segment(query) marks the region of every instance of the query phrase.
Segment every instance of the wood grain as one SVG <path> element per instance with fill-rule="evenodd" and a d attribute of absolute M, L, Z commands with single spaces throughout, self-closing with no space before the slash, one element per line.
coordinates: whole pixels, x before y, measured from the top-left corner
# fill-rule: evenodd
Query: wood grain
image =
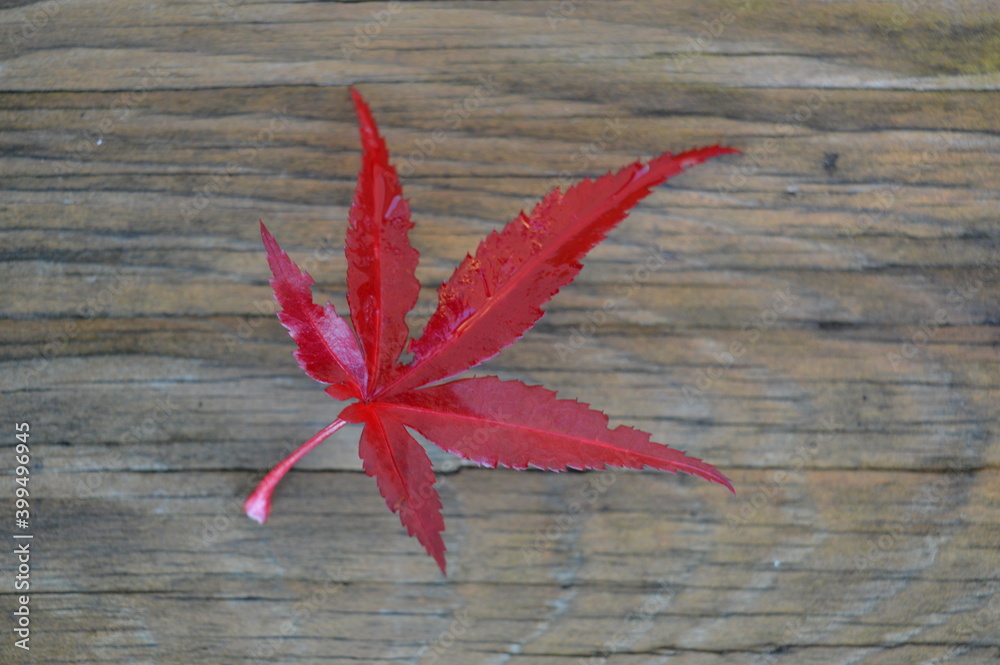
<path fill-rule="evenodd" d="M 1000 223 L 1000 23 L 990 2 L 553 2 L 159 3 L 6 2 L 0 10 L 0 353 L 6 505 L 13 514 L 14 422 L 32 424 L 31 651 L 14 647 L 14 574 L 3 578 L 3 663 L 362 663 L 558 664 L 985 663 L 1000 651 Z M 435 287 L 480 239 L 549 189 L 663 152 L 722 142 L 745 152 L 701 166 L 661 187 L 598 249 L 529 335 L 479 371 L 547 385 L 718 465 L 738 487 L 736 497 L 690 478 L 643 472 L 548 474 L 467 468 L 433 449 L 445 511 L 450 576 L 444 579 L 358 469 L 355 428 L 342 429 L 285 480 L 266 528 L 241 516 L 238 505 L 266 469 L 335 416 L 337 407 L 294 365 L 291 342 L 274 317 L 256 221 L 263 220 L 336 305 L 345 307 L 342 238 L 360 153 L 348 84 L 364 92 L 388 140 L 413 208 L 423 293 L 410 321 L 418 329 L 433 310 Z M 12 544 L 12 513 L 0 531 Z"/>

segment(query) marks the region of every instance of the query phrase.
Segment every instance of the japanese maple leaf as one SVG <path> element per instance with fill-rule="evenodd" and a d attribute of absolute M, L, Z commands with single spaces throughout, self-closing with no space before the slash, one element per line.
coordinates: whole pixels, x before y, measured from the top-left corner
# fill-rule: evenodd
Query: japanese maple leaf
<path fill-rule="evenodd" d="M 438 383 L 486 361 L 517 340 L 543 315 L 542 306 L 581 271 L 581 260 L 655 186 L 690 167 L 735 149 L 714 146 L 631 164 L 614 173 L 547 194 L 528 215 L 523 212 L 501 230 L 490 234 L 438 289 L 438 305 L 420 337 L 410 340 L 405 317 L 417 300 L 420 285 L 414 275 L 419 253 L 409 244 L 410 210 L 369 108 L 358 92 L 351 90 L 360 125 L 363 157 L 346 237 L 348 303 L 353 329 L 329 303 L 322 307 L 312 302 L 313 279 L 292 261 L 261 222 L 261 233 L 273 279 L 269 280 L 281 309 L 277 316 L 299 346 L 294 355 L 308 376 L 326 385 L 326 392 L 336 400 L 353 400 L 337 418 L 269 472 L 244 504 L 245 513 L 262 523 L 268 518 L 273 488 L 295 463 L 346 423 L 364 424 L 359 447 L 365 473 L 374 477 L 389 507 L 445 572 L 442 508 L 429 458 L 409 430 L 416 431 L 445 450 L 483 466 L 560 471 L 568 469 L 645 468 L 692 474 L 733 489 L 729 481 L 713 466 L 650 439 L 650 434 L 625 426 L 609 429 L 607 416 L 585 404 L 556 397 L 552 390 L 488 376 Z M 408 342 L 412 361 L 399 362 Z"/>

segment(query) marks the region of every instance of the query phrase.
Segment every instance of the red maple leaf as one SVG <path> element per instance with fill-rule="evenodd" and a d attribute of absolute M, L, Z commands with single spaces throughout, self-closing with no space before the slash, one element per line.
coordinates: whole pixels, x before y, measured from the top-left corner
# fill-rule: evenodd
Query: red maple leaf
<path fill-rule="evenodd" d="M 329 303 L 322 308 L 312 302 L 313 279 L 292 261 L 261 222 L 261 233 L 273 277 L 270 281 L 281 310 L 277 316 L 299 346 L 294 355 L 308 376 L 327 385 L 326 392 L 336 400 L 353 400 L 335 420 L 274 468 L 244 503 L 246 514 L 262 523 L 268 518 L 273 488 L 296 462 L 347 422 L 364 424 L 359 449 L 365 472 L 374 477 L 387 504 L 445 572 L 444 524 L 429 457 L 407 429 L 414 430 L 444 449 L 479 465 L 552 470 L 644 467 L 692 474 L 733 489 L 731 483 L 713 466 L 650 439 L 650 434 L 624 426 L 609 430 L 607 416 L 583 403 L 558 398 L 552 391 L 490 376 L 439 383 L 487 360 L 520 338 L 543 315 L 542 306 L 581 271 L 581 260 L 654 186 L 700 162 L 738 150 L 714 146 L 631 164 L 615 173 L 549 193 L 529 214 L 521 213 L 500 231 L 491 233 L 439 288 L 438 305 L 420 337 L 409 341 L 410 363 L 399 362 L 410 335 L 404 318 L 417 300 L 420 285 L 414 275 L 419 256 L 406 237 L 412 225 L 408 204 L 370 111 L 360 94 L 352 90 L 363 147 L 363 160 L 346 236 L 348 302 L 353 330 Z"/>

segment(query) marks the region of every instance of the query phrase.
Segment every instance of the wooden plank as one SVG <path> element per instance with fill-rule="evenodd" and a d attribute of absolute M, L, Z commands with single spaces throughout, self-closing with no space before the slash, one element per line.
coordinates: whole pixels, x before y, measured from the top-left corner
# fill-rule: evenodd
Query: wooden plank
<path fill-rule="evenodd" d="M 31 652 L 18 649 L 6 623 L 0 661 L 33 663 L 245 663 L 249 662 L 561 664 L 980 663 L 996 655 L 1000 612 L 998 433 L 1000 418 L 1000 134 L 1000 25 L 989 3 L 578 2 L 137 3 L 133 0 L 49 1 L 0 8 L 0 367 L 0 420 L 12 444 L 14 422 L 32 425 Z M 718 465 L 735 481 L 736 496 L 689 478 L 636 472 L 550 474 L 472 469 L 433 447 L 448 529 L 449 577 L 444 579 L 360 472 L 356 428 L 345 428 L 308 457 L 279 488 L 271 521 L 263 528 L 240 515 L 240 502 L 269 466 L 335 417 L 338 409 L 291 359 L 292 343 L 276 321 L 255 221 L 263 218 L 285 247 L 315 275 L 322 294 L 346 309 L 341 245 L 360 155 L 348 84 L 365 93 L 388 140 L 413 208 L 422 292 L 410 326 L 419 330 L 434 309 L 436 287 L 478 240 L 549 190 L 661 152 L 720 142 L 744 150 L 669 181 L 589 256 L 579 279 L 560 293 L 534 331 L 478 371 L 547 385 Z M 7 622 L 20 604 L 12 583 L 0 587 Z M 0 471 L 12 482 L 10 453 Z"/>
<path fill-rule="evenodd" d="M 41 474 L 39 491 L 45 498 L 37 526 L 46 563 L 39 572 L 42 602 L 54 617 L 51 633 L 86 631 L 86 644 L 100 661 L 114 648 L 135 649 L 134 658 L 179 663 L 210 650 L 223 663 L 248 658 L 278 637 L 285 657 L 381 660 L 410 659 L 454 626 L 446 662 L 498 659 L 518 644 L 527 663 L 546 657 L 585 658 L 613 646 L 615 652 L 677 654 L 693 659 L 727 655 L 751 663 L 780 643 L 786 647 L 780 658 L 845 658 L 906 645 L 908 654 L 941 654 L 961 634 L 972 651 L 994 645 L 995 600 L 982 585 L 990 573 L 982 554 L 998 546 L 996 471 L 933 473 L 894 471 L 826 471 L 747 469 L 734 474 L 742 495 L 734 497 L 702 484 L 642 473 L 570 474 L 471 470 L 440 477 L 453 567 L 447 581 L 383 506 L 369 478 L 349 472 L 295 472 L 279 493 L 280 508 L 265 528 L 240 517 L 237 504 L 246 488 L 247 474 L 190 471 L 181 488 L 172 473 Z M 81 494 L 66 478 L 95 489 Z"/>

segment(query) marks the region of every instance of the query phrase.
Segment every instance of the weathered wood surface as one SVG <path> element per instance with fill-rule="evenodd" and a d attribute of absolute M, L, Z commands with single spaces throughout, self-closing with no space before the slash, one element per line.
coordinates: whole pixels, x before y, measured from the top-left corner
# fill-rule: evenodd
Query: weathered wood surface
<path fill-rule="evenodd" d="M 0 14 L 0 197 L 3 445 L 13 445 L 15 421 L 32 426 L 31 651 L 13 647 L 14 580 L 4 572 L 3 663 L 370 663 L 553 664 L 992 663 L 1000 646 L 1000 412 L 1000 135 L 1000 25 L 989 2 L 818 3 L 690 2 L 151 3 L 7 2 Z M 342 304 L 344 262 L 339 250 L 359 157 L 348 84 L 367 95 L 402 170 L 414 211 L 424 293 L 412 322 L 418 327 L 433 307 L 433 288 L 480 238 L 552 186 L 656 154 L 720 141 L 746 153 L 715 161 L 661 186 L 593 256 L 536 328 L 482 371 L 546 384 L 721 466 L 735 481 L 737 496 L 692 479 L 651 473 L 547 474 L 461 468 L 438 454 L 451 572 L 444 580 L 357 467 L 354 430 L 343 430 L 286 479 L 266 528 L 239 515 L 239 503 L 267 467 L 335 416 L 335 405 L 294 365 L 291 342 L 272 315 L 256 221 L 262 217 L 295 257 L 310 261 L 323 292 Z M 12 549 L 14 455 L 5 446 L 2 530 L 6 553 Z"/>

